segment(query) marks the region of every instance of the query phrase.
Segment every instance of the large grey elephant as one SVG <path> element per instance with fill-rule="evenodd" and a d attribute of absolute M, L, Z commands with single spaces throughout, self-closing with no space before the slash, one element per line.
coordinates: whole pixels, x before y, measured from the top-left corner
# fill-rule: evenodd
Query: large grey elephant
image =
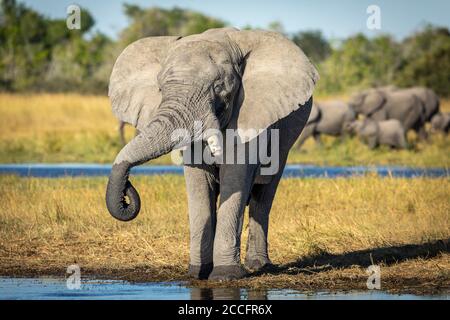
<path fill-rule="evenodd" d="M 205 161 L 184 166 L 189 212 L 190 234 L 190 255 L 189 276 L 219 280 L 237 279 L 246 275 L 246 269 L 241 265 L 240 250 L 244 208 L 249 205 L 249 234 L 245 264 L 248 269 L 259 270 L 270 263 L 267 247 L 269 213 L 289 151 L 305 125 L 311 109 L 313 89 L 318 78 L 317 71 L 300 49 L 293 43 L 277 33 L 261 31 L 241 31 L 231 28 L 209 30 L 201 34 L 184 37 L 153 37 L 142 39 L 129 45 L 117 59 L 110 80 L 109 93 L 113 111 L 118 118 L 138 128 L 140 133 L 123 147 L 114 161 L 106 192 L 106 204 L 111 215 L 120 220 L 127 221 L 135 218 L 140 209 L 140 197 L 129 180 L 130 169 L 181 147 L 191 150 L 200 143 L 211 154 L 226 157 L 237 146 L 245 146 L 245 162 L 219 162 L 209 164 Z M 268 144 L 280 147 L 271 154 L 271 161 L 279 161 L 278 169 L 268 175 L 263 172 L 263 161 L 249 152 L 251 144 L 262 136 L 256 133 L 263 129 L 272 130 Z M 237 136 L 218 144 L 217 134 L 207 134 L 209 129 L 237 131 Z M 189 133 L 188 137 L 173 137 L 173 131 L 181 129 Z"/>
<path fill-rule="evenodd" d="M 314 102 L 307 124 L 301 134 L 296 147 L 300 147 L 308 137 L 313 136 L 316 142 L 320 142 L 320 135 L 322 134 L 334 136 L 340 136 L 344 134 L 344 129 L 347 124 L 355 120 L 356 116 L 355 112 L 347 103 L 336 100 L 334 101 L 327 101 L 318 103 Z"/>
<path fill-rule="evenodd" d="M 386 145 L 392 147 L 392 148 L 403 149 L 407 147 L 405 132 L 400 122 L 395 119 L 386 120 L 378 122 L 370 118 L 367 118 L 363 120 L 356 120 L 350 123 L 346 124 L 345 131 L 352 135 L 356 135 L 372 149 L 380 145 Z"/>
<path fill-rule="evenodd" d="M 377 121 L 381 121 L 391 119 L 398 119 L 407 133 L 411 129 L 416 131 L 421 139 L 425 139 L 427 135 L 425 130 L 426 114 L 425 109 L 420 99 L 416 96 L 404 90 L 395 90 L 369 89 L 355 94 L 350 98 L 349 105 L 358 113 Z"/>

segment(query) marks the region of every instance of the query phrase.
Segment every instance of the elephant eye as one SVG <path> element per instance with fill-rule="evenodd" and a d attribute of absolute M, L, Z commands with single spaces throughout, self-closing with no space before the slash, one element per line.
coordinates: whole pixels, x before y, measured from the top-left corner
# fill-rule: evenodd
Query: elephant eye
<path fill-rule="evenodd" d="M 216 94 L 220 94 L 223 90 L 223 83 L 216 83 L 214 86 L 214 91 Z"/>

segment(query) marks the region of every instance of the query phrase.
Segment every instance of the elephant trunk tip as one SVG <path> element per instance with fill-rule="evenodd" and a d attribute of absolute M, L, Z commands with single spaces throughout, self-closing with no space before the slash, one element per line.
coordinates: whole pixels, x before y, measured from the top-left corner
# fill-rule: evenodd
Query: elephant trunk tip
<path fill-rule="evenodd" d="M 106 194 L 106 203 L 108 210 L 113 217 L 121 221 L 129 221 L 135 219 L 139 212 L 141 204 L 139 195 L 137 191 L 133 186 L 128 179 L 129 170 L 131 166 L 128 162 L 122 162 L 119 164 L 114 164 L 108 182 Z M 128 198 L 128 203 L 125 199 Z"/>

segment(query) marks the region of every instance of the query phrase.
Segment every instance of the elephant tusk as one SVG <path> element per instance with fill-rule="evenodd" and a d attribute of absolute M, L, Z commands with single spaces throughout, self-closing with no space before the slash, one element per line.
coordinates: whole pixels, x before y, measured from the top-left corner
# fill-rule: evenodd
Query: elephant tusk
<path fill-rule="evenodd" d="M 183 157 L 183 152 L 187 150 L 187 146 L 183 146 L 183 147 L 175 149 L 172 150 L 171 154 L 172 162 L 176 165 L 182 165 L 184 164 Z"/>
<path fill-rule="evenodd" d="M 218 157 L 220 157 L 222 154 L 222 141 L 219 137 L 218 135 L 211 135 L 207 140 L 208 145 L 213 156 Z"/>

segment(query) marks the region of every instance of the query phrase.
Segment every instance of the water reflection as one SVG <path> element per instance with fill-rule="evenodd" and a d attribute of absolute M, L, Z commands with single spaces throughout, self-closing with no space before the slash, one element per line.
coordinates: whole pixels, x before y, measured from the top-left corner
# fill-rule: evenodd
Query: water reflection
<path fill-rule="evenodd" d="M 191 292 L 190 294 L 191 300 L 268 300 L 268 294 L 267 290 L 252 290 L 236 288 L 191 288 Z"/>
<path fill-rule="evenodd" d="M 342 292 L 338 293 L 320 292 L 309 293 L 287 289 L 277 289 L 259 290 L 240 288 L 208 288 L 188 287 L 183 283 L 130 283 L 125 281 L 83 280 L 81 290 L 68 290 L 65 279 L 51 278 L 12 278 L 0 277 L 0 300 L 21 299 L 43 299 L 47 300 L 62 299 L 91 299 L 112 300 L 117 299 L 122 300 L 133 299 L 156 300 L 213 300 L 265 300 L 288 299 L 331 299 L 335 300 L 348 299 L 381 299 L 385 300 L 408 299 L 449 299 L 447 294 L 432 296 L 402 295 L 391 294 L 378 290 L 355 292 Z"/>

